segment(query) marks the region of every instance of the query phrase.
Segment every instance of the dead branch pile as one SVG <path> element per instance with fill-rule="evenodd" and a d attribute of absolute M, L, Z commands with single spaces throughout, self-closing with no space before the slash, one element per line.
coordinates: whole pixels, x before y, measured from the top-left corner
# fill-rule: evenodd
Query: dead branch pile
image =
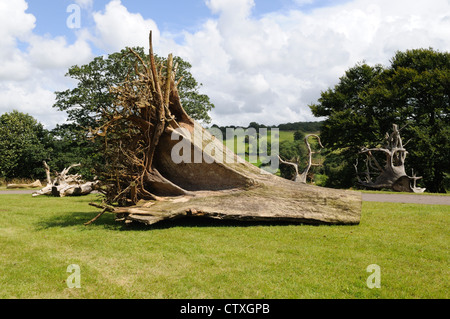
<path fill-rule="evenodd" d="M 43 163 L 46 171 L 47 183 L 45 187 L 40 190 L 33 193 L 32 196 L 34 197 L 42 195 L 49 195 L 58 197 L 71 196 L 78 196 L 90 194 L 91 192 L 95 190 L 99 182 L 97 181 L 91 182 L 87 182 L 83 180 L 81 175 L 77 174 L 68 175 L 68 173 L 72 168 L 80 166 L 82 164 L 73 164 L 66 168 L 62 171 L 60 173 L 56 172 L 53 180 L 51 177 L 51 173 L 48 164 L 44 161 Z"/>

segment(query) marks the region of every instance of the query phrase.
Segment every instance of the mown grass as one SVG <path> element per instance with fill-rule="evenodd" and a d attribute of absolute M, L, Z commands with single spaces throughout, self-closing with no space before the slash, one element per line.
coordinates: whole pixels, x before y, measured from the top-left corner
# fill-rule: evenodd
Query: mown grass
<path fill-rule="evenodd" d="M 55 198 L 41 197 L 33 198 L 29 195 L 0 195 L 0 298 L 232 298 L 266 298 L 270 299 L 329 298 L 449 298 L 449 258 L 448 254 L 450 206 L 436 206 L 383 203 L 364 203 L 361 224 L 357 226 L 316 226 L 277 224 L 247 224 L 198 220 L 166 222 L 153 227 L 123 225 L 115 222 L 111 215 L 104 215 L 96 224 L 86 227 L 82 224 L 94 217 L 99 212 L 87 203 L 96 199 L 95 195 L 76 198 Z M 72 264 L 80 265 L 81 272 L 81 289 L 69 289 L 66 283 L 67 267 Z M 371 263 L 381 266 L 381 289 L 369 289 L 365 283 L 369 274 L 366 269 Z"/>

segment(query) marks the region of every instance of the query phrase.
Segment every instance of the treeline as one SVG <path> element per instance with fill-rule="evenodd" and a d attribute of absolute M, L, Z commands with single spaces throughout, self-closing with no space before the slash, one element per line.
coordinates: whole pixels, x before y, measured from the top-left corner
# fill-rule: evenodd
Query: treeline
<path fill-rule="evenodd" d="M 79 168 L 75 168 L 71 173 L 80 173 L 87 179 L 92 178 L 92 169 L 94 165 L 101 165 L 102 158 L 98 153 L 98 146 L 87 137 L 86 133 L 74 125 L 67 124 L 58 126 L 52 130 L 45 129 L 43 125 L 31 116 L 17 111 L 13 111 L 9 113 L 5 113 L 0 116 L 0 179 L 4 180 L 21 179 L 38 179 L 45 180 L 46 176 L 43 161 L 47 162 L 50 167 L 51 171 L 60 171 L 71 164 L 78 163 L 83 165 Z"/>
<path fill-rule="evenodd" d="M 269 126 L 255 122 L 251 122 L 247 127 L 229 125 L 231 126 L 219 126 L 215 124 L 212 125 L 211 128 L 217 128 L 221 130 L 224 135 L 228 127 L 233 129 L 240 128 L 246 129 L 250 128 L 254 128 L 257 130 L 261 128 L 266 128 L 269 130 L 273 128 L 277 128 L 281 131 L 300 131 L 306 133 L 315 133 L 319 132 L 323 123 L 322 121 L 317 122 L 300 122 L 288 123 L 276 125 Z"/>

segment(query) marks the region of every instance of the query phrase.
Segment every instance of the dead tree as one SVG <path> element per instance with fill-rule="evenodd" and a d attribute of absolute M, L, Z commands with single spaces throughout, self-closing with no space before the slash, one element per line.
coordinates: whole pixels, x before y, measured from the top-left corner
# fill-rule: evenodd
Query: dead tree
<path fill-rule="evenodd" d="M 77 174 L 71 175 L 68 174 L 72 168 L 80 166 L 82 164 L 73 164 L 59 173 L 56 171 L 55 177 L 52 181 L 50 169 L 47 163 L 43 160 L 44 167 L 46 172 L 47 184 L 45 187 L 40 190 L 33 193 L 32 196 L 34 197 L 42 195 L 49 195 L 58 197 L 71 196 L 80 196 L 89 194 L 96 189 L 99 182 L 97 181 L 91 182 L 87 182 L 83 180 L 81 175 Z"/>
<path fill-rule="evenodd" d="M 418 188 L 415 182 L 423 177 L 418 177 L 413 173 L 413 177 L 407 176 L 405 169 L 405 160 L 408 152 L 404 147 L 400 133 L 401 129 L 399 130 L 397 125 L 393 124 L 392 134 L 386 133 L 384 146 L 375 148 L 363 148 L 360 153 L 365 155 L 365 172 L 361 174 L 358 171 L 358 159 L 354 166 L 355 168 L 359 186 L 360 185 L 370 189 L 381 189 L 385 188 L 400 192 L 410 192 L 421 193 L 425 191 L 425 188 Z M 384 154 L 384 164 L 383 166 L 374 154 L 378 152 Z M 360 175 L 364 175 L 364 180 L 361 179 Z"/>
<path fill-rule="evenodd" d="M 357 192 L 323 188 L 297 183 L 269 174 L 262 174 L 259 168 L 243 160 L 188 116 L 182 106 L 177 87 L 180 81 L 176 73 L 177 67 L 173 62 L 173 56 L 169 55 L 166 63 L 157 63 L 154 56 L 150 32 L 150 51 L 148 56 L 141 56 L 129 48 L 129 53 L 137 62 L 122 84 L 110 89 L 116 98 L 115 104 L 102 110 L 99 126 L 91 131 L 92 136 L 103 139 L 106 164 L 97 173 L 105 190 L 104 204 L 91 204 L 102 209 L 96 220 L 105 212 L 116 214 L 116 220 L 128 223 L 134 221 L 150 224 L 181 217 L 203 217 L 249 221 L 286 221 L 300 223 L 359 224 L 361 211 L 361 194 Z M 184 157 L 181 162 L 176 156 Z"/>
<path fill-rule="evenodd" d="M 318 141 L 319 147 L 323 148 L 321 141 L 319 136 L 314 134 L 310 134 L 305 136 L 304 140 L 308 150 L 308 160 L 307 165 L 302 174 L 299 174 L 298 161 L 297 159 L 297 163 L 296 163 L 292 161 L 286 161 L 279 157 L 280 162 L 283 164 L 293 167 L 295 171 L 294 177 L 292 179 L 293 181 L 298 182 L 305 184 L 307 183 L 307 177 L 310 169 L 314 166 L 320 166 L 323 164 L 317 163 L 313 163 L 313 154 L 319 153 L 320 151 L 318 152 L 312 151 L 311 144 L 310 146 L 309 139 L 311 137 L 315 137 Z"/>

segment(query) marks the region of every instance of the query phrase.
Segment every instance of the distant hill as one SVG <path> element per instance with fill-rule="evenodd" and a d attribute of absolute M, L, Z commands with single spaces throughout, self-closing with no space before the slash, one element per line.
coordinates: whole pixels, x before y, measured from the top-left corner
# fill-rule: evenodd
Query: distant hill
<path fill-rule="evenodd" d="M 322 126 L 323 122 L 298 122 L 282 124 L 275 126 L 268 126 L 254 122 L 251 122 L 247 127 L 237 126 L 233 126 L 221 127 L 217 125 L 212 125 L 212 127 L 218 128 L 223 132 L 225 132 L 226 128 L 242 128 L 246 129 L 247 128 L 252 127 L 256 129 L 263 128 L 277 128 L 281 131 L 302 131 L 306 133 L 311 133 L 320 131 Z"/>
<path fill-rule="evenodd" d="M 276 127 L 281 131 L 298 131 L 298 130 L 309 133 L 313 132 L 317 132 L 321 130 L 321 125 L 322 127 L 323 122 L 293 122 L 295 123 L 291 123 L 281 124 Z"/>

